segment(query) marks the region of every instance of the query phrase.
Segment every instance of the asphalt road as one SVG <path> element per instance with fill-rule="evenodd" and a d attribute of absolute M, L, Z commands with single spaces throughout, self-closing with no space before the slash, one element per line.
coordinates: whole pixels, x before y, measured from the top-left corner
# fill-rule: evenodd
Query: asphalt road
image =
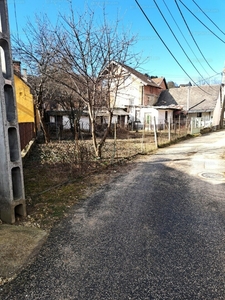
<path fill-rule="evenodd" d="M 156 154 L 140 160 L 128 174 L 122 175 L 74 208 L 70 215 L 52 231 L 36 260 L 13 281 L 0 288 L 0 300 L 46 299 L 63 300 L 71 299 L 84 300 L 100 299 L 105 300 L 122 300 L 137 299 L 141 300 L 164 299 L 202 299 L 206 300 L 225 299 L 225 203 L 224 199 L 225 185 L 224 175 L 225 169 L 225 132 L 221 131 L 183 142 L 165 149 L 160 149 Z"/>

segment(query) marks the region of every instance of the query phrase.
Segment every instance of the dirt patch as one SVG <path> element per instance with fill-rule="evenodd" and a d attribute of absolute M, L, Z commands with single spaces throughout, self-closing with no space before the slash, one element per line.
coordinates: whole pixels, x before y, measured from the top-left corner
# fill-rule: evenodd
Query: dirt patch
<path fill-rule="evenodd" d="M 15 226 L 3 224 L 0 227 L 0 261 L 1 265 L 0 272 L 0 285 L 8 281 L 12 280 L 21 269 L 23 267 L 30 262 L 45 240 L 47 236 L 47 232 L 39 229 L 35 228 L 20 226 Z"/>
<path fill-rule="evenodd" d="M 115 159 L 89 160 L 84 160 L 78 164 L 73 158 L 72 148 L 66 143 L 56 143 L 49 145 L 36 145 L 29 157 L 24 164 L 24 176 L 26 199 L 28 217 L 24 217 L 16 216 L 16 225 L 20 225 L 40 228 L 49 231 L 52 227 L 57 222 L 69 213 L 71 207 L 97 190 L 102 185 L 109 182 L 113 178 L 133 167 L 134 159 L 135 156 L 128 158 Z"/>
<path fill-rule="evenodd" d="M 155 149 L 154 137 L 152 132 L 133 132 L 129 134 L 129 138 L 116 140 L 108 138 L 102 150 L 102 159 L 96 159 L 93 153 L 92 140 L 84 140 L 76 143 L 73 141 L 55 141 L 48 144 L 36 144 L 29 155 L 24 162 L 24 174 L 25 190 L 28 216 L 24 218 L 17 216 L 16 221 L 16 225 L 21 225 L 40 228 L 48 231 L 62 218 L 70 211 L 71 207 L 94 192 L 98 187 L 107 182 L 113 177 L 122 172 L 127 172 L 127 168 L 133 167 L 134 160 L 138 155 L 143 157 L 144 155 L 154 153 Z M 160 132 L 161 140 L 168 138 L 168 134 Z"/>

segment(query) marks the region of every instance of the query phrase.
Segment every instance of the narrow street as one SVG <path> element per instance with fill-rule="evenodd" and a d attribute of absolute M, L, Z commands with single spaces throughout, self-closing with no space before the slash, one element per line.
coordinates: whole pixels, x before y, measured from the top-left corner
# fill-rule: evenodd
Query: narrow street
<path fill-rule="evenodd" d="M 35 261 L 12 282 L 0 287 L 0 299 L 5 300 L 50 300 L 93 300 L 97 299 L 106 300 L 162 300 L 197 299 L 212 300 L 225 299 L 225 201 L 224 197 L 225 187 L 225 130 L 185 141 L 167 148 L 159 149 L 155 155 L 141 158 L 135 165 L 134 169 L 127 174 L 120 176 L 74 208 L 70 215 L 54 228 Z"/>

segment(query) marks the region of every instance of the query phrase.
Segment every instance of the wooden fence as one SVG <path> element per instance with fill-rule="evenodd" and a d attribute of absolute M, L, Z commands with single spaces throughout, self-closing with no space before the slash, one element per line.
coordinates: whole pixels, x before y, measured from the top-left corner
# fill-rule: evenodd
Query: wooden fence
<path fill-rule="evenodd" d="M 35 138 L 35 130 L 34 123 L 19 123 L 20 142 L 21 146 L 21 152 L 29 143 L 29 142 Z"/>

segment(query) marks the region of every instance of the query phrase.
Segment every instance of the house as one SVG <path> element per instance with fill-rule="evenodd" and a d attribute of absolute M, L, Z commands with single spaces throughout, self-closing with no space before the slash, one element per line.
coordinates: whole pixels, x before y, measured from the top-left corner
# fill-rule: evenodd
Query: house
<path fill-rule="evenodd" d="M 112 124 L 119 124 L 119 126 L 123 128 L 124 127 L 128 124 L 129 117 L 129 113 L 127 113 L 124 109 L 118 108 L 114 108 L 113 111 Z M 103 108 L 103 109 L 98 110 L 96 115 L 97 117 L 96 121 L 98 125 L 103 125 L 108 123 L 109 115 L 108 110 Z"/>
<path fill-rule="evenodd" d="M 221 85 L 215 85 L 193 86 L 189 85 L 187 86 L 181 86 L 178 88 L 171 88 L 171 89 L 162 91 L 156 104 L 157 109 L 161 109 L 166 115 L 167 111 L 172 108 L 176 109 L 175 117 L 180 115 L 181 117 L 190 119 L 193 118 L 200 118 L 202 128 L 203 127 L 219 126 L 221 121 L 222 109 L 224 101 L 224 94 Z"/>
<path fill-rule="evenodd" d="M 63 130 L 64 132 L 64 137 L 65 135 L 65 131 L 72 132 L 73 132 L 74 126 L 74 122 L 77 118 L 79 121 L 79 125 L 81 130 L 84 131 L 90 131 L 90 124 L 89 115 L 87 111 L 82 111 L 77 109 L 69 110 L 64 110 L 58 105 L 57 104 L 56 108 L 46 109 L 46 118 L 48 126 L 49 133 L 51 138 L 58 138 L 63 136 Z"/>
<path fill-rule="evenodd" d="M 165 77 L 159 77 L 151 76 L 152 81 L 162 88 L 163 90 L 168 89 L 168 87 Z"/>
<path fill-rule="evenodd" d="M 98 110 L 96 107 L 96 124 L 103 127 L 108 124 L 109 116 L 108 109 L 111 109 L 113 113 L 112 124 L 118 124 L 122 127 L 126 127 L 129 123 L 133 127 L 143 128 L 145 124 L 153 126 L 153 117 L 159 118 L 160 112 L 154 106 L 157 101 L 162 90 L 167 89 L 167 84 L 164 77 L 155 77 L 151 78 L 148 74 L 144 74 L 124 64 L 113 61 L 102 71 L 103 85 L 106 84 L 111 88 L 110 100 L 111 104 L 111 108 L 100 106 Z M 70 127 L 70 113 L 60 108 L 46 107 L 47 118 L 49 123 L 54 127 L 55 124 L 65 129 Z M 87 113 L 84 111 L 80 118 L 80 128 L 87 132 L 90 128 L 90 121 Z M 171 109 L 168 117 L 173 114 L 173 110 Z"/>
<path fill-rule="evenodd" d="M 33 97 L 31 93 L 30 88 L 27 82 L 26 70 L 24 70 L 24 74 L 21 73 L 21 63 L 18 61 L 13 61 L 14 76 L 15 94 L 17 106 L 18 121 L 19 125 L 20 137 L 21 151 L 34 139 L 36 135 L 35 124 L 35 113 Z"/>
<path fill-rule="evenodd" d="M 111 70 L 113 70 L 116 79 L 120 75 L 121 82 L 116 93 L 115 101 L 114 106 L 117 109 L 121 109 L 125 111 L 129 114 L 129 122 L 136 125 L 136 127 L 139 122 L 139 127 L 143 128 L 147 124 L 153 123 L 153 117 L 158 117 L 158 113 L 154 106 L 157 101 L 162 90 L 167 89 L 165 78 L 156 78 L 152 79 L 148 74 L 143 74 L 127 65 L 112 61 L 111 66 Z"/>

